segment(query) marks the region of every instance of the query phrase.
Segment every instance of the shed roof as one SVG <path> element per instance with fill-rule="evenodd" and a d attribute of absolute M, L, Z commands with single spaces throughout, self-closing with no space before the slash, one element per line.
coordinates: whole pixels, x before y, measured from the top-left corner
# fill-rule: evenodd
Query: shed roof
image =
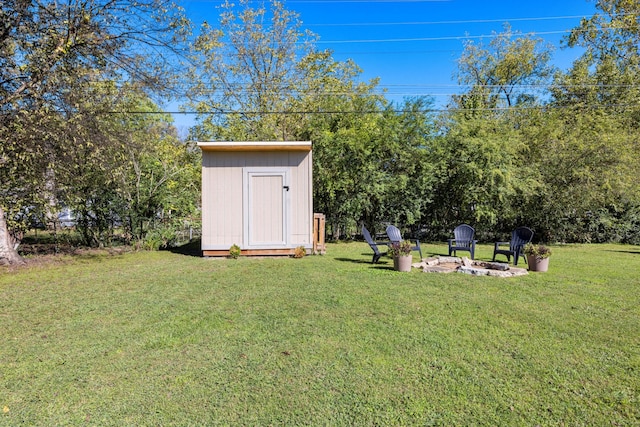
<path fill-rule="evenodd" d="M 198 142 L 197 145 L 204 151 L 311 151 L 311 141 L 216 141 L 212 142 Z"/>

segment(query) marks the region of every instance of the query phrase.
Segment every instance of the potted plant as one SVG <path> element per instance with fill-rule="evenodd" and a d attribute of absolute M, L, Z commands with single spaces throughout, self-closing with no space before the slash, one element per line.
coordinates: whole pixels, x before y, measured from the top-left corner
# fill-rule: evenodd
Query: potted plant
<path fill-rule="evenodd" d="M 524 253 L 527 257 L 527 261 L 530 271 L 546 272 L 548 270 L 549 258 L 552 254 L 552 250 L 548 247 L 542 244 L 535 245 L 529 242 L 524 249 Z"/>
<path fill-rule="evenodd" d="M 412 257 L 411 253 L 412 247 L 411 242 L 404 240 L 403 241 L 390 243 L 388 253 L 394 260 L 394 268 L 396 271 L 407 272 L 411 271 Z"/>

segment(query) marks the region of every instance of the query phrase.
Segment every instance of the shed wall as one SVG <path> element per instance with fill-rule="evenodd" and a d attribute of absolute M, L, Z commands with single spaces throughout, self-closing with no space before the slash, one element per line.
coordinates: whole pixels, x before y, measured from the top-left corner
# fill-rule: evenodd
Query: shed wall
<path fill-rule="evenodd" d="M 202 250 L 226 250 L 233 244 L 243 245 L 243 221 L 244 212 L 243 199 L 243 168 L 279 169 L 288 168 L 290 188 L 290 247 L 296 247 L 302 245 L 309 248 L 312 246 L 313 215 L 312 194 L 312 159 L 311 151 L 245 151 L 241 152 L 227 151 L 203 151 L 202 188 Z"/>

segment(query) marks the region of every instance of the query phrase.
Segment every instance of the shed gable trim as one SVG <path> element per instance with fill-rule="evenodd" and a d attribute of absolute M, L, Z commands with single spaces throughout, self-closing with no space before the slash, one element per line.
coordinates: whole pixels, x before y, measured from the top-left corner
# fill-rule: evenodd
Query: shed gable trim
<path fill-rule="evenodd" d="M 247 141 L 243 142 L 229 141 L 216 141 L 214 142 L 198 142 L 197 145 L 204 151 L 290 151 L 311 151 L 311 141 Z"/>

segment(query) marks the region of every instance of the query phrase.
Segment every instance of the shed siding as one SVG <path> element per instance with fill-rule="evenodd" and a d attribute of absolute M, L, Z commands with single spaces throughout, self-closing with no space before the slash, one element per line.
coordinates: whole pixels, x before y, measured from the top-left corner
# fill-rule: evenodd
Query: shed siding
<path fill-rule="evenodd" d="M 299 162 L 298 167 L 293 169 L 291 179 L 291 188 L 296 190 L 294 191 L 295 201 L 292 205 L 292 226 L 291 235 L 292 243 L 296 246 L 305 245 L 303 246 L 312 245 L 313 217 L 312 194 L 312 173 L 311 169 L 312 163 L 312 154 L 310 151 L 303 161 Z"/>
<path fill-rule="evenodd" d="M 310 247 L 312 243 L 313 215 L 311 178 L 312 174 L 311 151 L 245 151 L 241 152 L 227 151 L 203 151 L 202 208 L 202 250 L 227 249 L 234 243 L 242 246 L 243 238 L 243 180 L 244 168 L 259 168 L 267 170 L 271 168 L 288 168 L 289 173 L 291 209 L 290 214 L 290 243 L 292 247 L 301 246 Z M 268 234 L 278 231 L 264 231 Z"/>
<path fill-rule="evenodd" d="M 241 244 L 243 231 L 242 222 L 242 168 L 238 166 L 238 160 L 228 156 L 215 156 L 210 153 L 203 153 L 203 176 L 202 199 L 203 218 L 202 231 L 202 244 L 204 249 L 218 247 L 223 244 L 227 249 L 233 244 Z"/>

